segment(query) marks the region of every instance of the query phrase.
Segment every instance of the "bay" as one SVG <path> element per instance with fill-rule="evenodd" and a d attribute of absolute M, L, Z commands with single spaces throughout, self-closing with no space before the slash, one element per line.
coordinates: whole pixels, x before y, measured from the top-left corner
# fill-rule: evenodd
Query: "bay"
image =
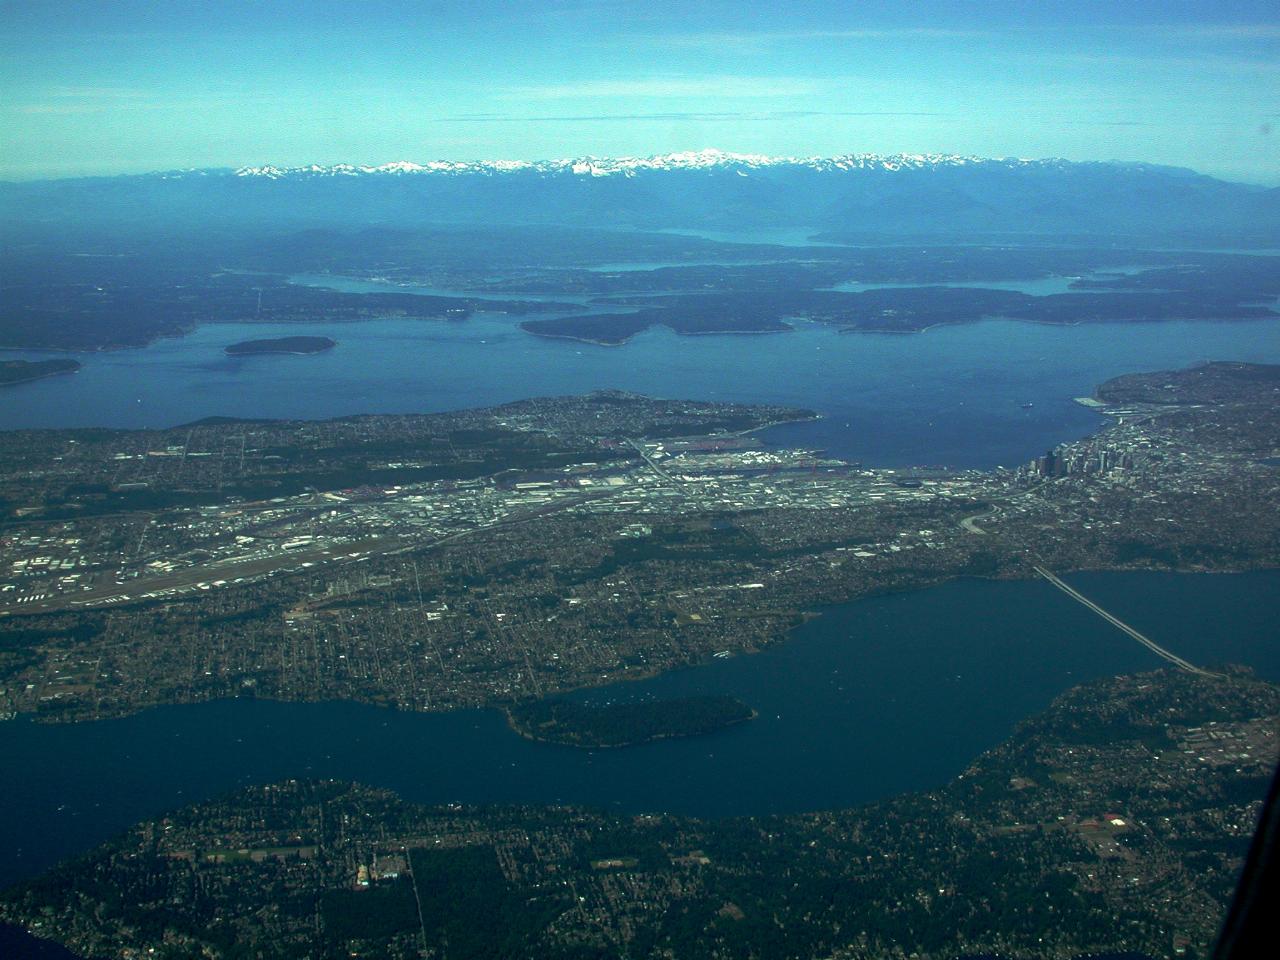
<path fill-rule="evenodd" d="M 800 321 L 786 334 L 680 337 L 665 328 L 651 328 L 620 348 L 532 336 L 519 329 L 519 317 L 479 312 L 466 321 L 375 320 L 357 323 L 221 324 L 202 326 L 186 337 L 161 340 L 144 349 L 72 354 L 85 365 L 79 373 L 6 388 L 0 395 L 0 427 L 167 427 L 214 415 L 314 419 L 362 413 L 429 412 L 490 405 L 530 397 L 615 388 L 653 395 L 705 400 L 786 404 L 818 410 L 823 420 L 778 428 L 765 435 L 774 442 L 823 448 L 836 455 L 878 466 L 942 465 L 981 468 L 1022 463 L 1052 445 L 1095 432 L 1102 418 L 1072 400 L 1091 393 L 1098 383 L 1121 373 L 1176 368 L 1211 359 L 1280 362 L 1280 325 L 1271 320 L 1098 324 L 1054 326 L 995 320 L 931 329 L 919 334 L 842 334 L 824 325 Z M 223 348 L 236 341 L 292 335 L 327 336 L 338 341 L 336 349 L 314 356 L 226 357 Z M 1 357 L 37 356 L 29 352 L 3 351 Z"/>

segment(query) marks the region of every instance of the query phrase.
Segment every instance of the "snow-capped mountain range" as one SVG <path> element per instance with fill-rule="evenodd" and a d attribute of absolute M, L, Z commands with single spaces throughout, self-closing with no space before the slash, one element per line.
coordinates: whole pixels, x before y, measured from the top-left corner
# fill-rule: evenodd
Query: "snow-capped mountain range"
<path fill-rule="evenodd" d="M 247 166 L 237 169 L 178 171 L 137 176 L 0 184 L 0 223 L 154 225 L 173 230 L 330 228 L 529 225 L 655 230 L 675 229 L 731 232 L 797 230 L 864 239 L 962 240 L 1026 237 L 1113 242 L 1280 245 L 1280 191 L 1221 181 L 1186 169 L 1141 163 L 1047 159 L 994 159 L 942 154 L 850 154 L 832 157 L 778 157 L 707 150 L 639 157 L 527 160 L 394 162 L 376 165 Z"/>
<path fill-rule="evenodd" d="M 861 153 L 827 157 L 794 157 L 736 153 L 711 148 L 643 157 L 587 157 L 552 160 L 489 160 L 467 161 L 440 160 L 425 162 L 398 161 L 375 165 L 333 164 L 284 167 L 272 165 L 242 167 L 235 170 L 235 176 L 280 179 L 286 177 L 442 174 L 458 175 L 527 172 L 600 177 L 630 176 L 649 171 L 731 170 L 742 173 L 782 167 L 801 168 L 819 172 L 878 171 L 890 172 L 984 165 L 1012 169 L 1034 167 L 1062 169 L 1072 162 L 1061 159 L 988 158 L 949 154 L 887 154 Z M 1155 168 L 1151 165 L 1110 162 L 1112 166 Z"/>

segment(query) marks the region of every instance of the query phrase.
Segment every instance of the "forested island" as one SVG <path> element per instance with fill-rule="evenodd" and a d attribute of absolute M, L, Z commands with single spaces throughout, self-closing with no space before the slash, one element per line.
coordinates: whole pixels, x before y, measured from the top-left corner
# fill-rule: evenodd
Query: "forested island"
<path fill-rule="evenodd" d="M 662 739 L 700 735 L 755 718 L 755 710 L 732 696 L 691 696 L 679 698 L 597 706 L 557 698 L 520 704 L 507 709 L 508 722 L 514 731 L 530 739 L 584 748 L 613 748 L 635 745 Z"/>
<path fill-rule="evenodd" d="M 598 313 L 524 320 L 520 328 L 533 335 L 617 346 L 654 326 L 666 326 L 678 335 L 787 332 L 792 328 L 788 320 L 800 319 L 829 324 L 845 332 L 916 333 L 937 326 L 999 318 L 1046 324 L 1124 323 L 1198 319 L 1234 320 L 1275 318 L 1277 312 L 1242 295 L 1243 290 L 1269 291 L 1273 288 L 1260 277 L 1250 277 L 1227 289 L 1182 282 L 1184 289 L 1156 290 L 1134 285 L 1121 291 L 1090 290 L 1037 296 L 1011 290 L 939 286 L 907 286 L 850 292 L 806 289 L 719 291 L 710 293 L 636 294 L 596 299 L 599 305 L 636 308 L 630 313 Z"/>
<path fill-rule="evenodd" d="M 327 337 L 317 336 L 292 336 L 281 338 L 244 341 L 227 346 L 224 351 L 231 356 L 244 356 L 262 354 L 315 354 L 327 351 L 335 347 L 337 342 Z"/>
<path fill-rule="evenodd" d="M 52 359 L 43 361 L 14 360 L 0 361 L 0 386 L 16 385 L 56 375 L 76 372 L 82 367 L 78 361 L 67 359 Z"/>

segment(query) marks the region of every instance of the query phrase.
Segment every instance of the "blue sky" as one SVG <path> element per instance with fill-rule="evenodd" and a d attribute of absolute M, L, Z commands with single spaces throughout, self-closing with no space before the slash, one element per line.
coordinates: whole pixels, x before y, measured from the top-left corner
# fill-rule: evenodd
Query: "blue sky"
<path fill-rule="evenodd" d="M 0 0 L 0 177 L 11 179 L 249 164 L 647 154 L 712 146 L 732 151 L 806 155 L 857 152 L 949 152 L 979 155 L 1141 160 L 1187 166 L 1233 179 L 1280 185 L 1280 6 L 1272 2 L 1015 2 L 1003 0 L 798 3 L 703 0 L 399 3 L 315 0 L 188 2 Z"/>

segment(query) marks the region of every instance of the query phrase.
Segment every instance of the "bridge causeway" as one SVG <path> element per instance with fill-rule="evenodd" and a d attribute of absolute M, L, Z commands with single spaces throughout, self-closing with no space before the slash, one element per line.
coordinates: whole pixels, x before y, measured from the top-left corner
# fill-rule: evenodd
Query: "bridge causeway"
<path fill-rule="evenodd" d="M 1089 609 L 1173 665 L 1187 672 L 1203 676 L 1218 676 L 1208 671 L 1204 670 L 1166 649 L 1116 617 L 1080 593 L 1046 568 L 1038 564 L 1032 566 L 1036 573 L 1063 592 Z"/>

